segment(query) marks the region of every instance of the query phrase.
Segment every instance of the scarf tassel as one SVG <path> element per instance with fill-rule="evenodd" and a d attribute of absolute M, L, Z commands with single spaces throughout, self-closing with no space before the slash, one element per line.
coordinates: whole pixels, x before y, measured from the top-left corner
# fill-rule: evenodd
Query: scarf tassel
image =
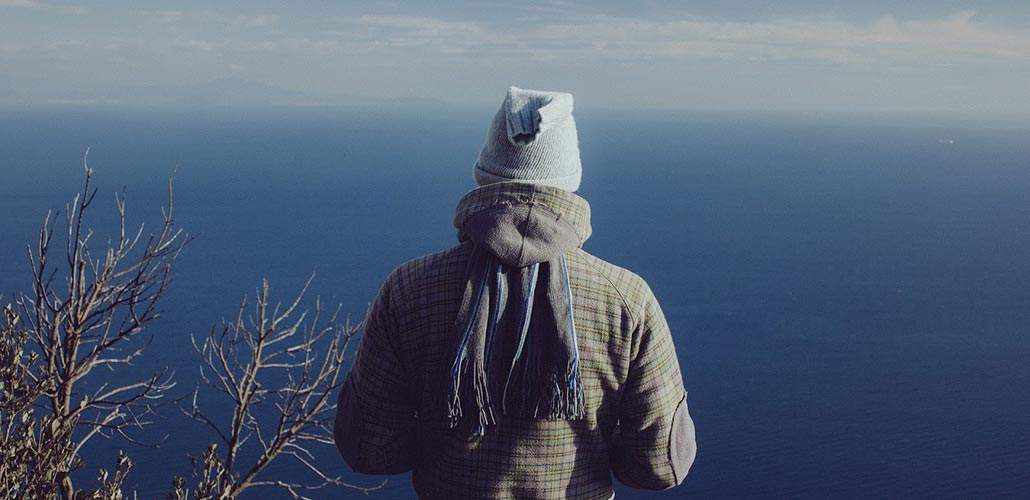
<path fill-rule="evenodd" d="M 565 257 L 561 256 L 560 263 L 563 292 L 567 307 L 565 330 L 570 342 L 569 359 L 563 369 L 551 369 L 547 375 L 541 374 L 540 351 L 543 347 L 540 339 L 531 336 L 530 325 L 533 313 L 540 264 L 534 264 L 529 272 L 529 287 L 522 303 L 516 349 L 503 386 L 501 414 L 530 418 L 556 420 L 577 420 L 585 417 L 585 398 L 580 375 L 578 343 L 572 305 L 571 287 Z M 483 435 L 487 426 L 495 424 L 496 420 L 491 402 L 487 370 L 500 316 L 504 282 L 501 265 L 491 256 L 487 256 L 482 275 L 468 305 L 469 315 L 451 372 L 447 412 L 451 427 L 456 427 L 464 417 L 463 401 L 472 400 L 477 413 L 474 428 L 475 435 Z M 496 281 L 491 294 L 493 308 L 488 312 L 485 356 L 470 356 L 480 312 L 488 278 L 492 272 Z M 461 385 L 462 379 L 471 382 L 471 387 Z M 509 399 L 511 386 L 518 387 Z M 549 378 L 546 383 L 541 377 Z"/>

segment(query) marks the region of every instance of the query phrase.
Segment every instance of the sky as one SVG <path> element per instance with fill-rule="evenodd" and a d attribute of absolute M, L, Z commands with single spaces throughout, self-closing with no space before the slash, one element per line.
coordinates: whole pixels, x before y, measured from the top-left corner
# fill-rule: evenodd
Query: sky
<path fill-rule="evenodd" d="M 867 1 L 760 0 L 534 2 L 197 2 L 0 0 L 0 105 L 313 106 L 332 104 L 407 105 L 411 104 L 476 105 L 500 102 L 508 85 L 573 92 L 578 106 L 625 109 L 708 109 L 794 111 L 951 112 L 1001 114 L 1030 114 L 1030 2 L 1023 0 L 958 2 L 949 0 Z"/>

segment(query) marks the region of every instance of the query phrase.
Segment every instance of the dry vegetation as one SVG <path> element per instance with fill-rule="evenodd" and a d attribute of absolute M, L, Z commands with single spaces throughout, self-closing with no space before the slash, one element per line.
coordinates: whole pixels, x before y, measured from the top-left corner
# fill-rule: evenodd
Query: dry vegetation
<path fill-rule="evenodd" d="M 185 414 L 209 427 L 219 438 L 219 444 L 212 444 L 199 459 L 194 459 L 195 493 L 202 498 L 234 498 L 247 489 L 261 486 L 280 488 L 299 498 L 307 491 L 342 485 L 370 492 L 373 488 L 362 488 L 347 483 L 318 463 L 308 447 L 318 445 L 333 446 L 332 431 L 336 394 L 343 381 L 343 363 L 357 328 L 348 321 L 338 322 L 339 308 L 323 322 L 319 300 L 311 312 L 298 310 L 304 291 L 288 306 L 272 305 L 267 280 L 257 292 L 249 316 L 246 298 L 241 304 L 235 320 L 212 329 L 201 342 L 194 340 L 193 345 L 201 359 L 204 387 L 219 394 L 233 405 L 232 418 L 224 425 L 219 425 L 197 402 L 198 387 L 188 405 L 182 407 Z M 261 474 L 276 458 L 289 458 L 300 464 L 316 478 L 316 482 L 302 482 L 281 478 L 262 478 Z M 177 479 L 175 498 L 186 498 L 185 480 Z M 242 450 L 248 442 L 255 450 L 252 460 L 245 460 Z M 272 410 L 265 410 L 270 401 Z"/>
<path fill-rule="evenodd" d="M 186 475 L 172 479 L 169 498 L 234 498 L 250 488 L 276 487 L 299 499 L 311 490 L 339 487 L 370 491 L 347 483 L 315 461 L 313 446 L 332 446 L 331 423 L 345 359 L 357 327 L 331 313 L 326 317 L 317 299 L 311 311 L 301 308 L 303 293 L 285 307 L 273 303 L 267 283 L 263 283 L 250 306 L 245 298 L 234 320 L 213 328 L 193 344 L 200 362 L 202 384 L 170 402 L 175 383 L 169 370 L 162 369 L 136 380 L 127 380 L 123 368 L 144 356 L 150 325 L 161 316 L 159 306 L 169 286 L 175 262 L 190 240 L 174 222 L 171 182 L 159 229 L 151 233 L 127 228 L 124 196 L 115 196 L 119 229 L 98 254 L 93 249 L 96 238 L 87 218 L 97 195 L 92 170 L 87 165 L 82 189 L 66 207 L 60 233 L 65 243 L 59 247 L 54 238 L 58 215 L 47 213 L 35 244 L 28 250 L 32 289 L 4 307 L 0 325 L 0 498 L 118 499 L 133 494 L 121 491 L 134 462 L 123 452 L 106 469 L 82 462 L 83 451 L 98 439 L 118 440 L 128 446 L 159 446 L 160 440 L 147 435 L 155 413 L 177 408 L 212 434 L 212 444 L 195 457 L 181 457 Z M 278 460 L 292 460 L 302 465 L 309 479 L 267 477 L 268 466 Z M 210 412 L 197 401 L 221 400 L 221 412 Z M 218 419 L 228 405 L 232 407 L 231 418 Z M 99 470 L 93 478 L 83 472 L 87 467 Z"/>

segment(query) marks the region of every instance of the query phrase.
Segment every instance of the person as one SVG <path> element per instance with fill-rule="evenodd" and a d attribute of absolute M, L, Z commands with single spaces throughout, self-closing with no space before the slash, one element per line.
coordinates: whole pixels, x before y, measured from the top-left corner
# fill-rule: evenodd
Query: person
<path fill-rule="evenodd" d="M 633 488 L 660 490 L 682 483 L 696 455 L 694 424 L 687 410 L 686 393 L 669 327 L 653 292 L 641 277 L 589 254 L 580 247 L 591 234 L 590 205 L 577 194 L 582 170 L 571 94 L 511 88 L 493 120 L 474 169 L 475 187 L 459 201 L 454 219 L 459 245 L 406 263 L 391 272 L 370 307 L 356 358 L 339 396 L 333 437 L 344 459 L 354 471 L 369 474 L 396 474 L 412 471 L 413 488 L 421 498 L 566 498 L 607 499 L 614 496 L 612 477 Z"/>

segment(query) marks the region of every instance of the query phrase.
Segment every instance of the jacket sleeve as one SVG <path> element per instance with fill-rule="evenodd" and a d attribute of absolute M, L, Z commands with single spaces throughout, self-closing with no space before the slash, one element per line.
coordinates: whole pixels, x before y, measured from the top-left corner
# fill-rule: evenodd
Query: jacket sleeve
<path fill-rule="evenodd" d="M 636 321 L 638 326 L 634 332 L 635 354 L 632 359 L 619 410 L 619 423 L 614 434 L 610 457 L 612 471 L 619 481 L 633 488 L 653 490 L 667 489 L 682 483 L 696 455 L 696 446 L 694 425 L 687 409 L 686 395 L 675 350 L 667 323 L 659 305 L 649 288 L 645 286 L 646 302 Z"/>
<path fill-rule="evenodd" d="M 340 392 L 334 428 L 334 440 L 343 458 L 354 471 L 367 474 L 397 474 L 411 470 L 414 444 L 415 409 L 408 388 L 408 380 L 395 343 L 395 318 L 391 309 L 388 279 L 371 306 L 366 318 L 363 337 L 353 366 Z"/>

